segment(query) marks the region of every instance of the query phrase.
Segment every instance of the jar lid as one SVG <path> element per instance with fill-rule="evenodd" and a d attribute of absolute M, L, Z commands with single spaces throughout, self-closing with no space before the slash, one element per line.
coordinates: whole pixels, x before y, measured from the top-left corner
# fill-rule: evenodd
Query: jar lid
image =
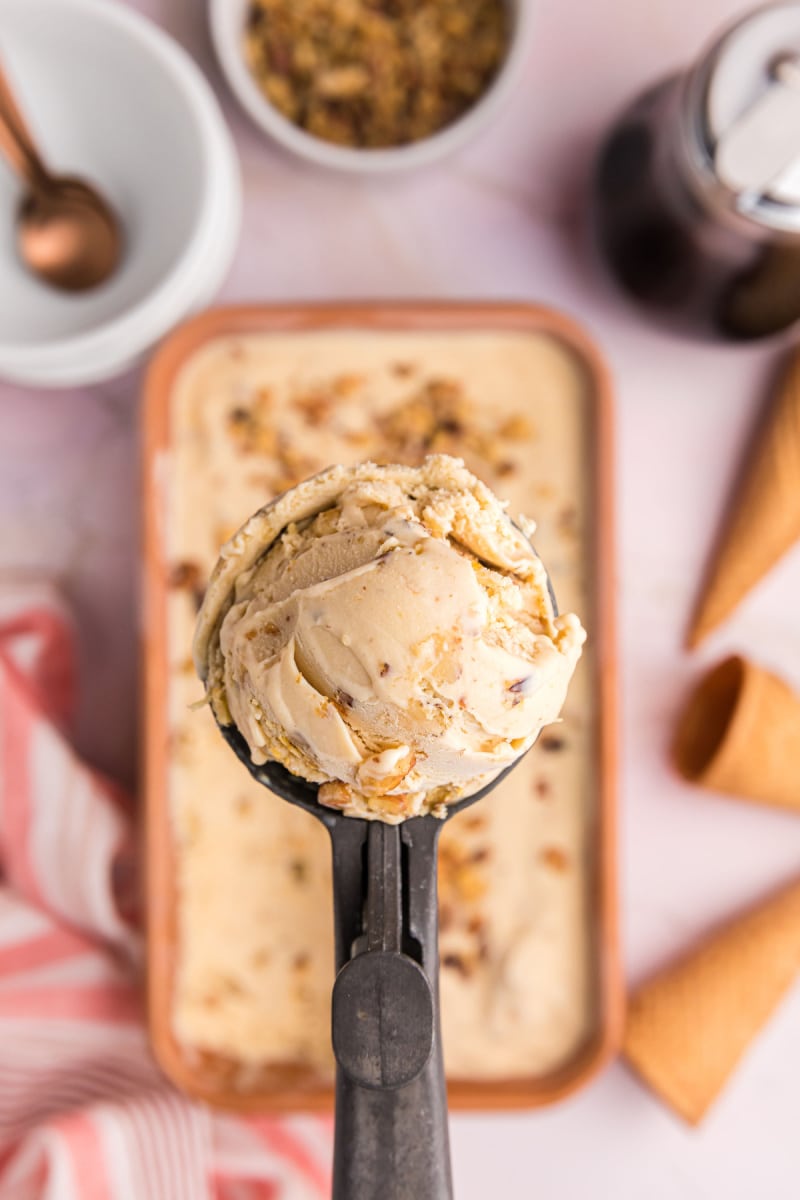
<path fill-rule="evenodd" d="M 740 21 L 719 40 L 696 71 L 702 82 L 699 115 L 706 149 L 719 184 L 735 197 L 734 206 L 739 212 L 768 225 L 796 229 L 800 223 L 800 3 L 779 3 L 767 5 Z"/>

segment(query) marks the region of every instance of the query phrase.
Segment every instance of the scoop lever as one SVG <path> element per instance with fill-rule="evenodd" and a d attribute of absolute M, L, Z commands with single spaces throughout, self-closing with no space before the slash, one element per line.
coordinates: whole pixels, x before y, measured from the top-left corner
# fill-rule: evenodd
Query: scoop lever
<path fill-rule="evenodd" d="M 370 826 L 367 841 L 367 893 L 365 909 L 365 932 L 357 941 L 354 956 L 341 967 L 335 983 L 332 999 L 332 1043 L 337 1062 L 353 1082 L 363 1087 L 392 1089 L 406 1086 L 419 1076 L 433 1053 L 435 1008 L 432 984 L 416 960 L 403 951 L 403 888 L 400 829 L 374 821 Z"/>

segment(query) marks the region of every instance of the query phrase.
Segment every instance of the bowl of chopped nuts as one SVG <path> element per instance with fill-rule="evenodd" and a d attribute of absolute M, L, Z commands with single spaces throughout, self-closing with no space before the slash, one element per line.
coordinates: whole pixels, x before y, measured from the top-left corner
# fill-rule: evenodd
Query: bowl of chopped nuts
<path fill-rule="evenodd" d="M 220 65 L 235 95 L 254 121 L 285 148 L 320 165 L 360 173 L 383 173 L 422 166 L 448 155 L 472 139 L 498 112 L 524 64 L 533 0 L 210 0 L 211 31 Z"/>

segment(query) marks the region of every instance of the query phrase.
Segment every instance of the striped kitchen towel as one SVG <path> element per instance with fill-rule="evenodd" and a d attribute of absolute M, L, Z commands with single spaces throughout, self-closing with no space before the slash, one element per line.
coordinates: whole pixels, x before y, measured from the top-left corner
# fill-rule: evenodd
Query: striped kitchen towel
<path fill-rule="evenodd" d="M 117 787 L 78 760 L 65 736 L 76 690 L 71 621 L 53 589 L 41 582 L 0 583 L 0 1200 L 314 1200 L 329 1195 L 330 1130 L 327 1122 L 310 1118 L 244 1119 L 218 1114 L 187 1100 L 164 1079 L 150 1056 L 143 1020 L 139 938 L 135 929 L 134 863 L 128 805 Z"/>

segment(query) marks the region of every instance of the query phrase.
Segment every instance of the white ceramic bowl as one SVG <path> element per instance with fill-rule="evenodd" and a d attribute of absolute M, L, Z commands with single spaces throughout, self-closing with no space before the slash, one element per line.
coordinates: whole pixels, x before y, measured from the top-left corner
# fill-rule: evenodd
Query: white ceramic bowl
<path fill-rule="evenodd" d="M 0 377 L 47 386 L 77 385 L 107 378 L 129 366 L 177 322 L 211 300 L 227 272 L 237 240 L 241 216 L 239 167 L 233 145 L 210 87 L 187 53 L 155 26 L 115 0 L 0 0 L 3 62 L 45 157 L 55 170 L 83 176 L 99 185 L 118 212 L 126 235 L 122 266 L 103 287 L 81 295 L 62 294 L 33 279 L 17 260 L 13 225 L 21 186 L 0 160 Z"/>
<path fill-rule="evenodd" d="M 441 159 L 465 145 L 489 123 L 502 106 L 515 83 L 526 56 L 531 20 L 535 6 L 534 0 L 508 0 L 512 15 L 511 41 L 505 60 L 491 85 L 479 100 L 457 120 L 437 133 L 415 143 L 394 148 L 368 150 L 344 147 L 316 138 L 292 123 L 270 103 L 254 79 L 243 55 L 243 36 L 249 0 L 208 0 L 212 38 L 222 70 L 231 88 L 246 111 L 261 128 L 290 151 L 319 165 L 355 173 L 380 174 L 420 167 Z"/>

